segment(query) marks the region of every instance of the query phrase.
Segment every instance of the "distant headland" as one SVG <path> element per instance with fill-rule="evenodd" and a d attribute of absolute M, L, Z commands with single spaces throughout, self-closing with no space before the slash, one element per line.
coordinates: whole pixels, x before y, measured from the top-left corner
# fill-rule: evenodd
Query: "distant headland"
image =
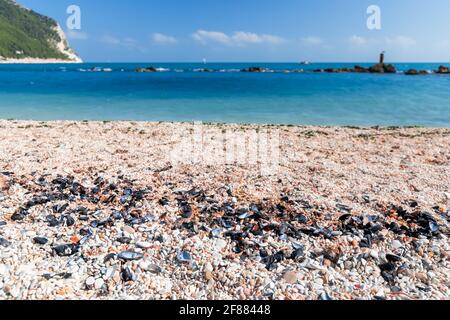
<path fill-rule="evenodd" d="M 64 32 L 55 20 L 18 5 L 15 1 L 9 0 L 0 0 L 0 63 L 82 63 L 81 59 L 69 45 Z"/>

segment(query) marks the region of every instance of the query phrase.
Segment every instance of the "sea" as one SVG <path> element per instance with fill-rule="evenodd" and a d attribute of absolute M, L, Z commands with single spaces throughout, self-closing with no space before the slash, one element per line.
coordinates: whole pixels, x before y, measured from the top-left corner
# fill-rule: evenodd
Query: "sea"
<path fill-rule="evenodd" d="M 450 127 L 450 75 L 405 76 L 403 72 L 411 68 L 432 71 L 441 64 L 396 63 L 398 74 L 314 73 L 314 69 L 345 67 L 353 67 L 355 63 L 322 63 L 303 65 L 295 63 L 89 63 L 87 64 L 0 65 L 0 119 L 43 120 L 104 120 L 161 121 L 278 124 L 340 126 L 405 126 Z M 239 70 L 253 66 L 263 67 L 276 72 L 252 73 L 241 72 Z M 153 73 L 136 73 L 135 68 L 156 67 L 161 72 Z M 200 72 L 204 67 L 216 72 Z M 291 72 L 303 68 L 303 73 Z M 358 64 L 367 67 L 373 64 Z"/>

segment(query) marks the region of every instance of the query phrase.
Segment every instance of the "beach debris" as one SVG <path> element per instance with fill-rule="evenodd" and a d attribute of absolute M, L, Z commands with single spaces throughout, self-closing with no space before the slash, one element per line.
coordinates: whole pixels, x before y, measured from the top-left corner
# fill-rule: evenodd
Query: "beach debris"
<path fill-rule="evenodd" d="M 112 260 L 116 258 L 118 256 L 114 253 L 110 253 L 108 254 L 104 257 L 103 261 L 105 264 Z"/>
<path fill-rule="evenodd" d="M 88 277 L 85 281 L 86 288 L 89 290 L 91 290 L 94 286 L 96 279 L 93 277 Z"/>
<path fill-rule="evenodd" d="M 333 300 L 330 295 L 326 292 L 322 292 L 319 296 L 319 300 L 325 301 L 329 301 Z"/>
<path fill-rule="evenodd" d="M 136 282 L 137 276 L 172 272 L 173 268 L 166 258 L 175 242 L 184 239 L 186 246 L 176 252 L 175 261 L 192 266 L 204 265 L 200 270 L 208 285 L 221 281 L 220 262 L 229 259 L 249 264 L 273 280 L 274 288 L 267 286 L 268 294 L 283 283 L 293 290 L 303 278 L 317 292 L 323 291 L 324 285 L 331 282 L 323 270 L 346 270 L 350 272 L 367 272 L 385 280 L 384 284 L 389 289 L 399 284 L 400 275 L 405 274 L 412 252 L 423 252 L 424 240 L 438 240 L 448 236 L 447 212 L 440 207 L 427 211 L 422 210 L 422 204 L 412 198 L 402 202 L 405 206 L 378 204 L 374 196 L 370 202 L 358 200 L 373 209 L 369 214 L 358 209 L 358 203 L 336 203 L 327 207 L 288 193 L 277 198 L 241 201 L 238 190 L 231 187 L 223 189 L 223 197 L 205 188 L 178 189 L 173 186 L 160 194 L 153 195 L 150 188 L 137 185 L 123 177 L 117 177 L 111 181 L 99 176 L 92 177 L 88 183 L 69 176 L 39 178 L 36 186 L 22 185 L 29 190 L 25 203 L 19 203 L 14 213 L 19 217 L 11 223 L 21 223 L 31 213 L 29 223 L 44 223 L 46 237 L 32 237 L 33 244 L 42 245 L 66 239 L 67 243 L 52 248 L 53 254 L 62 257 L 76 256 L 69 260 L 83 259 L 87 261 L 95 257 L 102 269 L 84 281 L 88 290 L 104 290 L 113 282 Z M 209 261 L 205 264 L 199 260 L 197 250 L 204 250 L 203 246 L 195 242 L 198 236 L 208 240 Z M 102 254 L 97 242 L 105 243 L 110 251 Z M 326 300 L 332 299 L 327 292 L 322 292 L 318 298 Z M 43 214 L 35 220 L 36 213 L 42 210 Z M 49 235 L 61 232 L 60 236 L 54 238 Z M 11 243 L 0 239 L 0 245 Z"/>
<path fill-rule="evenodd" d="M 11 220 L 14 221 L 21 221 L 25 219 L 28 215 L 28 211 L 22 208 L 20 208 L 11 216 Z"/>
<path fill-rule="evenodd" d="M 191 263 L 192 261 L 192 257 L 190 253 L 186 251 L 180 251 L 177 255 L 177 259 L 179 262 L 186 263 Z"/>
<path fill-rule="evenodd" d="M 65 244 L 54 247 L 53 249 L 52 249 L 54 253 L 55 254 L 62 257 L 66 257 L 71 256 L 78 252 L 80 248 L 78 244 Z"/>
<path fill-rule="evenodd" d="M 10 187 L 10 179 L 5 175 L 1 173 L 0 174 L 0 191 L 7 191 Z"/>
<path fill-rule="evenodd" d="M 284 273 L 283 278 L 285 282 L 289 284 L 293 284 L 297 283 L 298 277 L 297 273 L 293 271 L 288 271 Z"/>
<path fill-rule="evenodd" d="M 120 259 L 127 261 L 131 261 L 138 260 L 143 258 L 143 254 L 141 253 L 136 252 L 132 251 L 125 251 L 120 253 L 116 256 Z"/>
<path fill-rule="evenodd" d="M 43 237 L 34 237 L 33 239 L 33 243 L 35 244 L 44 245 L 48 243 L 50 241 L 47 238 Z"/>
<path fill-rule="evenodd" d="M 122 268 L 121 273 L 121 279 L 125 282 L 129 282 L 137 280 L 135 275 L 127 265 L 126 267 Z"/>
<path fill-rule="evenodd" d="M 11 242 L 1 237 L 0 238 L 0 246 L 5 247 L 5 248 L 10 246 L 11 244 Z"/>
<path fill-rule="evenodd" d="M 116 241 L 123 244 L 130 244 L 132 241 L 133 240 L 129 237 L 119 237 L 121 238 L 117 238 Z"/>

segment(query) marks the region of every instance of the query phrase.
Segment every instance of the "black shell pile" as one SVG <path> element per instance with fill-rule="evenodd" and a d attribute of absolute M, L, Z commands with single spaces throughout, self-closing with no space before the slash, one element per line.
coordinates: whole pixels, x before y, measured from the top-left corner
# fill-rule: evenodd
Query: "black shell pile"
<path fill-rule="evenodd" d="M 232 240 L 234 253 L 240 255 L 241 259 L 257 254 L 268 270 L 274 270 L 281 261 L 288 259 L 295 263 L 305 260 L 304 246 L 300 244 L 305 237 L 333 239 L 342 235 L 359 236 L 359 247 L 371 248 L 375 243 L 386 241 L 381 231 L 385 230 L 398 236 L 405 235 L 412 238 L 423 236 L 428 238 L 447 237 L 449 233 L 447 224 L 441 226 L 436 218 L 440 214 L 448 217 L 448 213 L 440 213 L 437 208 L 434 214 L 418 211 L 416 202 L 410 211 L 396 206 L 389 207 L 375 215 L 353 215 L 350 207 L 338 205 L 334 212 L 300 199 L 291 199 L 285 195 L 276 200 L 262 200 L 257 202 L 241 204 L 232 201 L 233 194 L 232 190 L 227 190 L 228 200 L 219 202 L 214 195 L 200 189 L 194 189 L 187 191 L 177 191 L 155 199 L 150 188 L 136 188 L 132 182 L 120 175 L 114 184 L 100 177 L 95 177 L 93 188 L 87 188 L 70 176 L 58 176 L 51 180 L 41 177 L 36 182 L 23 184 L 32 194 L 31 198 L 10 217 L 15 222 L 27 221 L 30 209 L 36 206 L 44 205 L 53 212 L 46 217 L 45 222 L 51 227 L 76 227 L 82 238 L 79 243 L 63 244 L 53 247 L 53 254 L 64 257 L 79 253 L 80 249 L 91 236 L 94 228 L 109 228 L 120 220 L 130 226 L 143 224 L 156 220 L 151 212 L 146 212 L 136 205 L 144 200 L 152 201 L 163 208 L 167 206 L 177 207 L 179 211 L 178 223 L 172 227 L 183 229 L 189 236 L 205 231 L 213 238 L 224 236 Z M 401 257 L 388 254 L 386 263 L 379 265 L 383 277 L 391 286 L 401 265 Z M 269 252 L 258 242 L 269 234 L 282 240 L 291 241 L 292 247 L 290 251 Z M 124 252 L 117 255 L 108 256 L 104 259 L 136 260 L 142 258 L 140 254 L 132 252 Z M 124 281 L 131 281 L 135 277 L 129 268 L 123 267 L 121 275 Z M 323 256 L 334 263 L 338 263 L 340 256 L 325 251 Z M 45 245 L 49 239 L 41 238 L 33 238 L 36 244 Z M 116 239 L 119 243 L 129 243 L 130 239 L 124 237 Z M 10 244 L 2 239 L 0 245 L 6 246 Z M 329 219 L 322 218 L 330 215 L 335 218 Z M 394 213 L 397 219 L 391 218 Z"/>

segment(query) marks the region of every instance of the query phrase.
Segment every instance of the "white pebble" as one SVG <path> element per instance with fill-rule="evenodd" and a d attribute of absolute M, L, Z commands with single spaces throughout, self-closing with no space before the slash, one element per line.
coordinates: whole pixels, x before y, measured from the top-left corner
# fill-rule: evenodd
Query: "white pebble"
<path fill-rule="evenodd" d="M 97 290 L 101 289 L 104 284 L 104 280 L 101 278 L 99 278 L 95 280 L 94 286 Z"/>
<path fill-rule="evenodd" d="M 89 288 L 93 286 L 95 282 L 95 278 L 91 277 L 90 277 L 86 279 L 86 283 L 85 281 L 87 287 Z"/>

